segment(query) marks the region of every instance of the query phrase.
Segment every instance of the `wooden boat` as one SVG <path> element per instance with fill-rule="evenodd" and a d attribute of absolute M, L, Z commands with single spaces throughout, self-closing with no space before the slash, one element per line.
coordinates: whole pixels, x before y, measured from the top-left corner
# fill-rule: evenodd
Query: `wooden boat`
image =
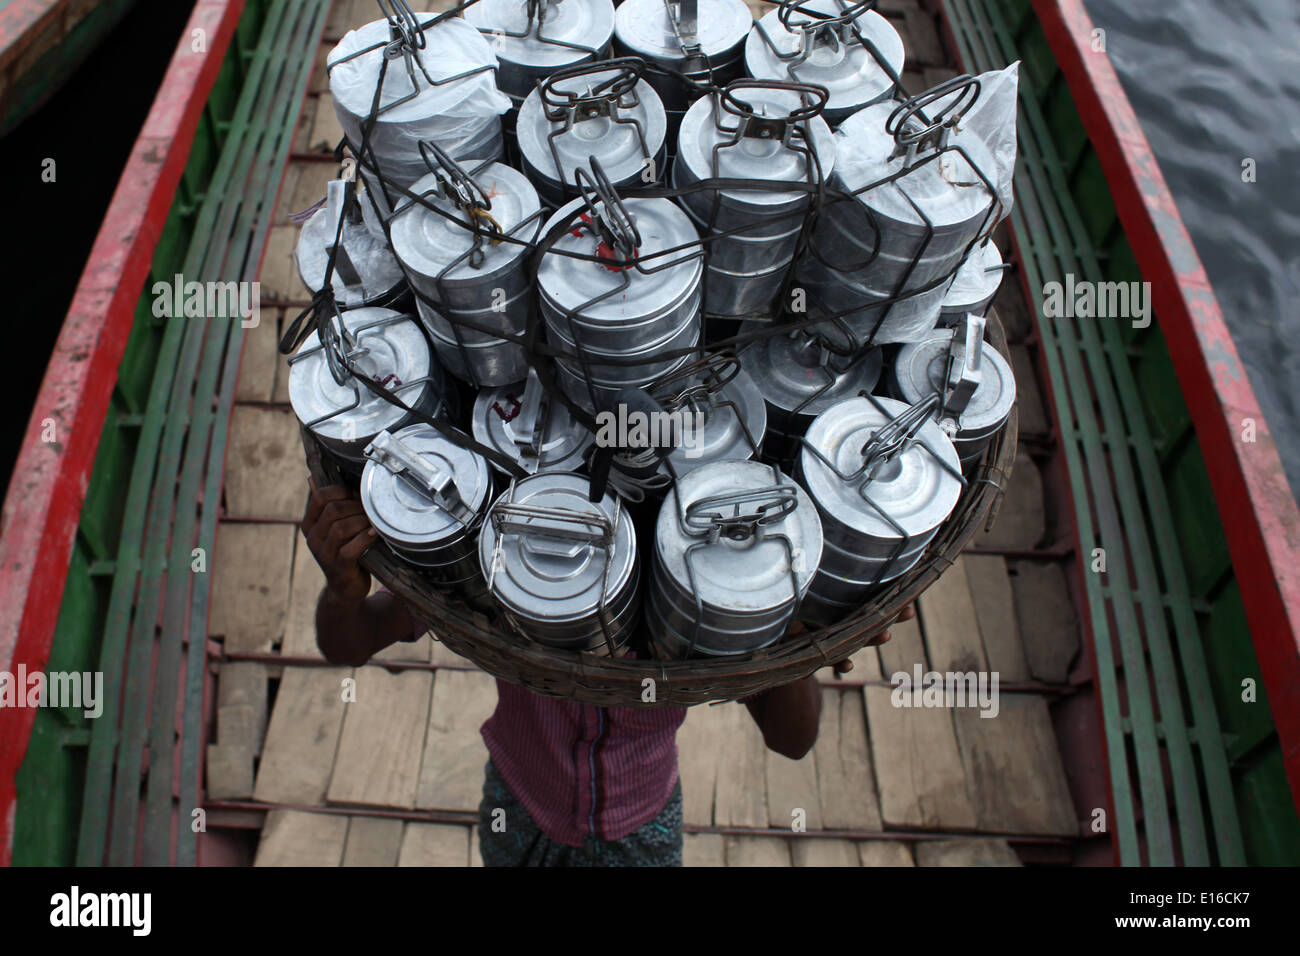
<path fill-rule="evenodd" d="M 1092 29 L 1080 0 L 881 0 L 908 44 L 909 89 L 1021 60 L 1020 168 L 1004 248 L 1016 266 L 996 305 L 1013 343 L 1021 389 L 1021 455 L 997 525 L 921 601 L 920 624 L 899 628 L 887 649 L 860 654 L 855 683 L 825 680 L 824 697 L 849 730 L 827 745 L 856 759 L 784 765 L 765 757 L 727 708 L 694 708 L 681 737 L 688 862 L 1241 864 L 1300 862 L 1300 517 L 1270 436 L 1201 266 L 1109 61 L 1091 53 Z M 101 229 L 37 397 L 0 525 L 0 671 L 103 671 L 105 716 L 94 721 L 75 708 L 0 707 L 0 861 L 16 863 L 472 862 L 478 723 L 491 701 L 491 681 L 435 644 L 356 672 L 385 709 L 345 720 L 324 703 L 340 676 L 316 657 L 311 638 L 312 565 L 294 541 L 303 470 L 273 348 L 277 322 L 304 297 L 286 263 L 295 230 L 285 214 L 310 204 L 334 169 L 330 149 L 339 136 L 322 90 L 318 51 L 375 14 L 371 0 L 197 0 L 190 27 L 208 31 L 206 55 L 175 54 Z M 958 662 L 967 651 L 1007 672 L 1002 721 L 889 708 L 889 679 L 897 668 Z M 178 275 L 210 281 L 262 281 L 263 323 L 154 317 L 155 289 Z M 1155 321 L 1144 327 L 1057 314 L 1045 306 L 1050 283 L 1151 282 Z M 818 807 L 806 834 L 792 836 L 786 800 Z M 948 755 L 913 767 L 908 751 Z M 304 723 L 326 752 L 292 735 Z M 404 758 L 383 759 L 395 739 Z"/>

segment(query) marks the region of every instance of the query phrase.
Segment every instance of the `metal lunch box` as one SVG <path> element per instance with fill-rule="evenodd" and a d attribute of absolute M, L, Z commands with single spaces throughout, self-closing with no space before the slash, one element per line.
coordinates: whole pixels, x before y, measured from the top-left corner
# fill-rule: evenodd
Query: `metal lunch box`
<path fill-rule="evenodd" d="M 347 474 L 359 479 L 364 463 L 364 450 L 379 432 L 399 430 L 414 420 L 409 413 L 371 392 L 343 367 L 340 360 L 344 356 L 357 373 L 391 390 L 404 404 L 431 417 L 442 413 L 444 386 L 441 370 L 433 358 L 423 332 L 413 317 L 379 307 L 365 307 L 340 313 L 343 333 L 334 352 L 321 345 L 318 331 L 310 334 L 289 361 L 289 398 L 296 416 L 326 447 Z M 332 319 L 334 329 L 340 320 Z"/>
<path fill-rule="evenodd" d="M 526 380 L 510 385 L 480 391 L 474 404 L 472 426 L 473 435 L 479 443 L 496 449 L 514 460 L 529 474 L 545 471 L 575 471 L 583 466 L 586 450 L 595 442 L 593 433 L 574 418 L 560 402 L 551 400 L 538 380 L 536 371 L 530 368 Z"/>
<path fill-rule="evenodd" d="M 384 236 L 382 227 L 369 203 L 347 194 L 348 185 L 343 179 L 329 182 L 325 204 L 304 222 L 295 249 L 295 263 L 302 282 L 312 293 L 318 293 L 323 287 L 331 253 L 338 241 L 331 281 L 336 303 L 343 309 L 390 303 L 405 290 L 405 277 Z M 340 217 L 343 221 L 341 235 L 339 231 Z"/>
<path fill-rule="evenodd" d="M 828 90 L 830 97 L 823 117 L 834 127 L 860 108 L 891 96 L 904 66 L 904 45 L 897 31 L 884 17 L 869 8 L 873 3 L 838 0 L 803 0 L 783 4 L 765 14 L 752 29 L 744 50 L 747 73 L 753 77 L 820 85 Z"/>
<path fill-rule="evenodd" d="M 674 658 L 747 654 L 779 641 L 786 632 L 822 558 L 822 523 L 807 493 L 775 467 L 752 461 L 728 460 L 708 463 L 683 476 L 666 496 L 656 522 L 652 584 L 646 610 L 651 642 L 660 656 Z"/>
<path fill-rule="evenodd" d="M 676 372 L 666 380 L 661 380 L 649 389 L 664 411 L 682 416 L 683 444 L 672 451 L 659 468 L 678 479 L 699 468 L 722 460 L 747 460 L 759 456 L 767 426 L 767 409 L 762 390 L 736 357 L 727 353 L 715 353 Z"/>
<path fill-rule="evenodd" d="M 395 432 L 381 431 L 365 450 L 367 460 L 361 481 L 361 500 L 367 516 L 381 538 L 406 562 L 417 567 L 424 578 L 482 607 L 487 606 L 485 584 L 478 561 L 476 538 L 493 495 L 493 479 L 484 458 L 452 441 L 427 424 L 418 423 Z"/>
<path fill-rule="evenodd" d="M 1001 253 L 996 244 L 990 240 L 975 246 L 957 272 L 943 300 L 939 320 L 941 325 L 951 326 L 959 322 L 968 314 L 983 316 L 999 289 L 1005 268 Z"/>
<path fill-rule="evenodd" d="M 807 431 L 799 456 L 798 476 L 821 514 L 827 549 L 801 610 L 801 618 L 819 625 L 830 625 L 861 605 L 874 588 L 901 575 L 921 559 L 929 543 L 955 507 L 964 484 L 957 455 L 949 438 L 934 422 L 927 406 L 911 407 L 887 398 L 859 397 L 842 400 L 818 416 Z"/>
<path fill-rule="evenodd" d="M 512 628 L 525 637 L 556 648 L 618 655 L 639 623 L 639 563 L 636 537 L 631 519 L 618 497 L 607 494 L 597 503 L 589 502 L 590 484 L 588 478 L 573 473 L 546 471 L 513 482 L 492 506 L 479 538 L 479 560 L 490 594 Z"/>

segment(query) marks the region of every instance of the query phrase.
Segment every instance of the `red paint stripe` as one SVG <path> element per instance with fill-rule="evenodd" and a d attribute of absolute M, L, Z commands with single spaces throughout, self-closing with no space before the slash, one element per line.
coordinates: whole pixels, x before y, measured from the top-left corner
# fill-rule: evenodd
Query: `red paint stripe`
<path fill-rule="evenodd" d="M 31 670 L 46 666 L 76 531 L 117 370 L 158 239 L 171 206 L 205 104 L 246 0 L 198 0 L 121 178 L 81 278 L 42 383 L 0 515 L 0 669 L 12 671 L 21 663 Z M 35 714 L 28 708 L 0 708 L 0 864 L 8 864 L 12 850 L 16 774 L 24 756 Z M 192 30 L 206 30 L 207 52 L 192 52 Z M 57 441 L 50 443 L 41 440 L 46 421 L 52 421 Z"/>
<path fill-rule="evenodd" d="M 1152 283 L 1154 305 L 1202 446 L 1280 740 L 1293 798 L 1300 807 L 1300 516 L 1276 448 L 1203 267 L 1146 138 L 1108 57 L 1091 49 L 1093 25 L 1081 0 L 1033 0 L 1033 6 L 1070 88 L 1113 193 L 1119 215 L 1144 278 Z M 1240 440 L 1245 419 L 1254 419 L 1257 440 L 1251 444 Z"/>

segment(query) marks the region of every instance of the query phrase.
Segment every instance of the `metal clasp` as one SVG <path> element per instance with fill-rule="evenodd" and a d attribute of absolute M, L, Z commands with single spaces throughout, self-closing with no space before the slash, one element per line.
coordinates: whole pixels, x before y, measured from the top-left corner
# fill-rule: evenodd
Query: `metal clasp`
<path fill-rule="evenodd" d="M 961 328 L 955 329 L 949 348 L 945 371 L 942 417 L 956 419 L 964 412 L 982 380 L 982 363 L 983 343 L 986 319 L 972 314 L 967 316 L 963 336 Z"/>
<path fill-rule="evenodd" d="M 387 431 L 377 434 L 364 451 L 365 457 L 386 468 L 444 511 L 453 516 L 465 506 L 453 475 L 440 469 L 431 462 L 419 455 Z"/>
<path fill-rule="evenodd" d="M 704 497 L 688 504 L 681 519 L 684 529 L 692 537 L 705 537 L 708 543 L 716 542 L 721 536 L 739 542 L 756 536 L 764 526 L 780 522 L 798 507 L 796 487 L 786 484 L 776 484 L 767 487 Z"/>

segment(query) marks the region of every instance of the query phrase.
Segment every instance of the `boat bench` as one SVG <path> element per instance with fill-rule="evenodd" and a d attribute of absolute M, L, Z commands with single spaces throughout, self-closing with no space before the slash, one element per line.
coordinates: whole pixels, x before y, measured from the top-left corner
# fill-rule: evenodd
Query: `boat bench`
<path fill-rule="evenodd" d="M 1098 251 L 1117 232 L 1113 200 L 1028 0 L 941 0 L 959 56 L 970 74 L 1000 68 L 1021 59 L 1019 145 L 1014 209 L 1009 222 L 1028 301 L 1035 304 L 1038 350 L 1049 380 L 1077 527 L 1080 569 L 1105 738 L 1111 801 L 1105 830 L 1113 835 L 1118 863 L 1126 865 L 1243 865 L 1246 856 L 1230 772 L 1229 740 L 1221 730 L 1197 619 L 1206 580 L 1232 571 L 1201 566 L 1184 558 L 1185 521 L 1177 523 L 1165 481 L 1172 458 L 1194 438 L 1188 421 L 1177 436 L 1153 433 L 1131 359 L 1138 342 L 1156 330 L 1136 328 L 1130 318 L 1075 318 L 1047 313 L 1047 284 L 1142 280 L 1123 237 Z M 1101 202 L 1078 205 L 1072 196 L 1090 181 Z M 1056 121 L 1058 112 L 1073 117 L 1070 123 Z M 1174 402 L 1181 395 L 1170 375 Z M 1226 548 L 1215 557 L 1226 564 Z"/>
<path fill-rule="evenodd" d="M 104 675 L 105 715 L 91 729 L 76 859 L 77 865 L 194 865 L 201 818 L 201 773 L 207 620 L 212 588 L 212 549 L 221 502 L 222 472 L 244 331 L 244 318 L 176 315 L 153 321 L 156 282 L 245 282 L 256 280 L 296 126 L 330 5 L 329 0 L 248 0 L 213 92 L 205 108 L 186 171 L 140 301 L 136 326 L 123 363 L 119 403 L 138 412 L 108 418 L 80 532 L 96 541 L 93 551 L 113 549 L 99 571 L 112 579 L 99 663 Z M 134 448 L 126 488 L 105 485 L 104 447 Z M 122 494 L 119 528 L 95 528 L 96 503 Z M 155 367 L 147 390 L 132 387 L 132 369 Z M 130 429 L 130 442 L 122 442 L 114 429 Z"/>

